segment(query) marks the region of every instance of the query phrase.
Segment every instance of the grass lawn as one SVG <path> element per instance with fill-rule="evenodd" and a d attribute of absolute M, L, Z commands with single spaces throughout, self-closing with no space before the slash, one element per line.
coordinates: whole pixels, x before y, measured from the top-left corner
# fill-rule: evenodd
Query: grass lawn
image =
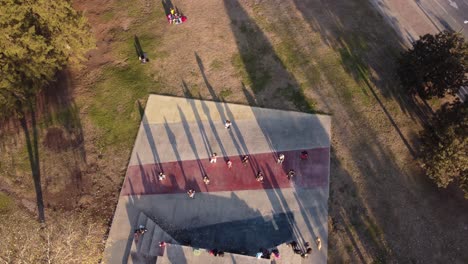
<path fill-rule="evenodd" d="M 96 233 L 81 236 L 103 237 L 111 219 L 144 105 L 149 93 L 185 96 L 184 88 L 188 89 L 191 97 L 313 113 L 332 114 L 333 125 L 329 217 L 329 262 L 419 262 L 466 260 L 466 253 L 460 254 L 455 248 L 464 246 L 464 238 L 454 224 L 467 215 L 457 211 L 458 199 L 440 193 L 424 180 L 404 142 L 412 143 L 421 124 L 402 98 L 394 73 L 395 59 L 402 47 L 393 30 L 368 2 L 363 0 L 339 1 L 297 0 L 251 3 L 247 1 L 214 1 L 180 2 L 178 7 L 188 16 L 188 22 L 181 25 L 167 25 L 161 2 L 112 0 L 105 2 L 94 0 L 76 1 L 77 8 L 85 11 L 97 39 L 97 49 L 90 52 L 90 59 L 81 70 L 71 69 L 71 95 L 66 104 L 42 113 L 39 119 L 39 144 L 46 204 L 47 208 L 65 214 L 79 212 L 90 216 L 102 225 L 94 226 Z M 14 177 L 26 183 L 30 178 L 27 157 L 21 133 L 5 134 L 1 139 L 12 155 L 1 155 L 0 168 L 7 177 L 8 188 L 20 195 L 29 184 L 15 185 Z M 135 36 L 151 61 L 145 64 L 138 62 L 135 46 Z M 8 199 L 0 195 L 0 210 L 8 207 Z M 215 10 L 218 16 L 206 16 L 206 10 Z M 50 144 L 49 138 L 61 140 L 59 145 Z M 453 249 L 445 249 L 447 243 L 453 245 Z M 30 193 L 25 197 L 34 201 Z M 432 202 L 421 201 L 421 196 Z"/>

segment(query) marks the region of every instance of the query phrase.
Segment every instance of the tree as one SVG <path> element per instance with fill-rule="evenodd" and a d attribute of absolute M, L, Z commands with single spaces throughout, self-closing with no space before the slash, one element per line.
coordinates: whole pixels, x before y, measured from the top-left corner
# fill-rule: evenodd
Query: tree
<path fill-rule="evenodd" d="M 441 98 L 447 93 L 453 94 L 457 93 L 461 86 L 466 86 L 468 82 L 466 74 L 468 67 L 468 46 L 461 34 L 447 31 L 443 31 L 435 35 L 427 34 L 423 36 L 413 44 L 412 48 L 403 53 L 399 61 L 398 74 L 403 85 L 407 89 L 412 93 L 418 93 L 424 99 L 429 99 L 435 96 Z"/>
<path fill-rule="evenodd" d="M 53 80 L 57 71 L 61 69 L 70 62 L 77 62 L 83 59 L 83 55 L 88 49 L 93 47 L 92 39 L 89 34 L 89 28 L 84 17 L 78 12 L 73 9 L 69 0 L 61 1 L 37 0 L 0 0 L 2 11 L 0 18 L 0 65 L 2 73 L 0 81 L 0 101 L 3 112 L 10 112 L 16 108 L 18 101 L 24 101 L 37 93 L 40 89 Z"/>
<path fill-rule="evenodd" d="M 0 64 L 1 71 L 0 80 L 0 115 L 8 117 L 12 114 L 19 118 L 22 127 L 25 133 L 27 145 L 35 187 L 40 221 L 45 221 L 40 182 L 40 173 L 35 122 L 34 106 L 36 94 L 46 85 L 53 81 L 56 73 L 69 63 L 79 62 L 84 59 L 85 52 L 94 46 L 92 38 L 89 33 L 89 28 L 82 14 L 74 10 L 70 0 L 53 1 L 47 0 L 0 0 L 2 13 L 0 17 Z M 32 138 L 30 137 L 26 113 L 31 114 L 32 132 Z"/>
<path fill-rule="evenodd" d="M 455 103 L 445 104 L 435 115 L 432 120 L 432 125 L 421 132 L 421 157 L 422 165 L 429 177 L 440 187 L 447 187 L 449 183 L 457 179 L 460 187 L 465 192 L 465 198 L 468 198 L 468 106 L 467 102 L 463 103 L 456 101 Z"/>

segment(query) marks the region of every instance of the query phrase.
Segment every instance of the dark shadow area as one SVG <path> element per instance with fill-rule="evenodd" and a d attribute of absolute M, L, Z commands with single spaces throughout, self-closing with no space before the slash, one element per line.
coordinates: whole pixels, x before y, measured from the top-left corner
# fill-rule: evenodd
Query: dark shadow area
<path fill-rule="evenodd" d="M 232 133 L 232 137 L 231 138 L 238 152 L 240 157 L 244 155 L 248 154 L 248 149 L 241 132 L 237 126 L 233 126 L 231 129 Z M 223 98 L 220 98 L 216 93 L 214 89 L 210 83 L 206 75 L 204 66 L 202 60 L 195 51 L 195 58 L 199 67 L 202 77 L 209 92 L 213 100 L 219 102 L 224 102 Z M 217 104 L 217 108 L 218 112 L 223 120 L 233 120 L 233 116 L 228 107 L 227 106 L 225 110 L 221 104 Z"/>
<path fill-rule="evenodd" d="M 184 130 L 189 141 L 189 143 L 191 147 L 197 161 L 198 167 L 200 171 L 200 176 L 206 175 L 206 171 L 200 160 L 201 158 L 198 154 L 198 150 L 196 147 L 195 141 L 194 140 L 189 126 L 186 119 L 185 115 L 182 110 L 178 107 L 179 112 L 181 119 L 181 121 L 184 127 Z M 205 145 L 205 150 L 208 151 L 206 144 Z M 204 157 L 202 158 L 206 158 L 208 157 Z"/>
<path fill-rule="evenodd" d="M 55 210 L 59 208 L 66 210 L 76 209 L 78 200 L 89 185 L 89 180 L 85 175 L 87 165 L 83 131 L 79 114 L 79 109 L 71 95 L 73 84 L 70 72 L 67 68 L 56 74 L 56 80 L 45 87 L 36 95 L 23 104 L 18 106 L 20 113 L 18 120 L 10 119 L 15 121 L 17 129 L 21 128 L 25 138 L 24 142 L 32 175 L 39 215 L 39 222 L 45 222 L 45 207 Z M 19 172 L 28 175 L 27 171 L 18 168 Z M 19 177 L 19 182 L 28 179 Z M 14 190 L 16 186 L 5 186 Z M 20 130 L 13 132 L 19 134 Z"/>
<path fill-rule="evenodd" d="M 452 199 L 438 189 L 412 164 L 398 160 L 406 153 L 397 152 L 392 147 L 390 142 L 386 142 L 375 128 L 376 124 L 364 115 L 360 106 L 349 103 L 337 96 L 341 109 L 334 106 L 337 119 L 334 123 L 335 140 L 340 149 L 338 153 L 332 152 L 330 202 L 330 215 L 334 223 L 336 235 L 330 235 L 332 239 L 348 237 L 348 242 L 342 244 L 346 251 L 346 255 L 340 255 L 340 248 L 333 249 L 331 240 L 330 255 L 337 258 L 334 262 L 342 262 L 349 258 L 354 262 L 366 262 L 369 257 L 379 262 L 393 261 L 402 262 L 430 262 L 442 255 L 460 259 L 460 252 L 447 248 L 435 250 L 435 246 L 427 241 L 431 241 L 431 237 L 445 237 L 439 247 L 446 243 L 455 243 L 462 245 L 463 237 L 458 235 L 457 228 L 447 226 L 464 218 L 466 203 L 459 198 Z M 333 1 L 323 2 L 308 0 L 295 2 L 297 8 L 314 31 L 319 32 L 322 38 L 330 47 L 339 52 L 345 68 L 363 87 L 363 92 L 375 99 L 381 111 L 378 115 L 384 115 L 412 156 L 416 156 L 417 152 L 411 140 L 406 138 L 385 104 L 382 97 L 396 100 L 401 108 L 413 121 L 423 124 L 431 117 L 432 111 L 425 102 L 407 95 L 400 87 L 395 72 L 397 54 L 405 48 L 391 26 L 367 3 Z M 317 91 L 321 98 L 327 99 L 327 95 Z M 287 23 L 281 23 L 288 31 Z M 413 245 L 410 249 L 402 244 Z M 421 217 L 430 213 L 431 217 Z"/>
<path fill-rule="evenodd" d="M 335 1 L 317 4 L 316 0 L 308 0 L 304 1 L 295 1 L 296 7 L 313 30 L 320 33 L 322 39 L 333 49 L 340 53 L 344 68 L 353 75 L 357 82 L 362 85 L 376 87 L 385 98 L 391 98 L 398 102 L 401 110 L 417 122 L 426 123 L 432 111 L 427 105 L 417 100 L 403 89 L 396 74 L 397 62 L 400 53 L 406 49 L 405 45 L 391 25 L 378 12 L 370 3 L 364 3 L 358 4 L 354 1 L 343 3 Z M 388 116 L 393 126 L 398 129 L 392 117 Z M 351 15 L 349 10 L 355 10 L 356 14 Z M 363 88 L 362 92 L 367 95 L 367 89 Z M 373 97 L 378 100 L 377 96 L 374 92 Z M 408 139 L 402 139 L 408 143 Z M 360 17 L 367 17 L 361 20 Z"/>
<path fill-rule="evenodd" d="M 84 134 L 80 117 L 80 110 L 73 98 L 72 89 L 75 85 L 70 71 L 66 69 L 56 74 L 56 81 L 44 89 L 42 93 L 38 96 L 37 109 L 41 114 L 39 125 L 41 129 L 42 141 L 45 150 L 58 154 L 53 160 L 46 160 L 41 168 L 46 173 L 43 184 L 44 188 L 45 196 L 49 200 L 46 204 L 54 209 L 58 207 L 74 208 L 76 204 L 73 199 L 69 199 L 71 195 L 78 197 L 90 191 L 91 180 L 85 175 L 88 168 L 86 151 L 84 144 Z M 64 181 L 58 177 L 62 177 L 68 175 L 65 185 L 62 192 L 57 193 L 53 185 L 58 181 Z M 61 169 L 60 175 L 56 174 L 57 167 Z"/>
<path fill-rule="evenodd" d="M 256 93 L 261 93 L 266 85 L 262 80 L 265 80 L 264 76 L 268 76 L 272 74 L 285 77 L 288 82 L 287 89 L 291 89 L 291 93 L 288 99 L 292 100 L 298 109 L 305 112 L 314 112 L 313 106 L 307 100 L 303 90 L 298 83 L 294 76 L 288 71 L 283 63 L 279 58 L 269 40 L 255 21 L 237 1 L 231 1 L 225 0 L 224 3 L 227 14 L 232 22 L 230 25 L 235 37 L 241 59 L 245 67 L 246 73 L 251 81 L 251 88 Z M 261 109 L 253 108 L 254 117 L 266 141 L 269 144 L 272 155 L 270 159 L 277 160 L 277 147 L 279 144 L 277 135 L 274 135 L 271 128 L 275 121 L 270 117 L 265 116 Z M 297 240 L 302 248 L 306 240 L 320 235 L 326 240 L 324 230 L 315 230 L 310 224 L 306 224 L 304 228 L 300 231 L 294 220 L 286 218 L 285 225 L 293 233 L 293 239 Z M 271 204 L 278 207 L 278 211 L 282 210 L 286 211 L 290 210 L 284 197 L 282 189 L 275 189 L 274 192 L 267 194 Z M 274 69 L 274 72 L 259 73 L 259 68 L 263 67 L 265 62 L 264 58 L 271 58 L 275 65 L 269 69 Z M 243 92 L 249 103 L 253 105 L 257 104 L 257 96 L 249 92 L 244 86 Z M 301 213 L 306 223 L 313 221 L 310 215 L 306 212 L 307 208 L 302 208 Z M 271 168 L 260 168 L 253 162 L 252 167 L 254 171 L 260 170 L 266 173 L 271 173 Z M 324 127 L 317 126 L 317 131 L 310 131 L 311 134 L 315 133 L 320 134 L 324 133 Z M 317 217 L 326 220 L 326 209 L 316 213 L 323 214 Z M 227 105 L 226 110 L 228 118 L 235 121 Z M 304 203 L 304 197 L 297 196 L 297 201 L 299 204 Z M 265 186 L 274 186 L 278 183 L 272 182 L 264 182 Z M 253 62 L 253 53 L 258 61 Z M 307 230 L 309 234 L 301 233 Z M 269 71 L 268 67 L 265 71 Z"/>
<path fill-rule="evenodd" d="M 386 167 L 393 166 L 398 167 L 390 157 L 381 157 L 388 152 L 380 146 L 376 146 L 371 142 L 377 137 L 373 134 L 367 137 L 359 137 L 359 142 L 351 144 L 352 149 L 351 153 L 359 153 L 364 164 L 363 168 L 373 169 L 364 175 L 371 175 L 376 178 L 382 185 L 385 180 L 383 177 L 390 177 L 386 172 L 384 176 L 378 174 L 379 171 L 386 171 Z M 232 20 L 241 20 L 255 30 L 256 36 L 255 41 L 262 43 L 264 44 L 261 46 L 272 47 L 268 39 L 262 34 L 261 30 L 238 3 L 231 1 L 225 1 L 226 10 Z M 358 211 L 367 207 L 367 201 L 362 200 L 355 193 L 356 197 L 352 202 L 345 203 L 352 208 L 346 208 L 346 212 L 356 211 L 356 215 L 354 221 L 363 227 L 357 233 L 358 239 L 354 231 L 348 232 L 348 237 L 351 235 L 350 239 L 357 239 L 365 241 L 364 236 L 368 236 L 369 230 L 366 226 L 371 225 L 365 222 L 370 220 L 359 220 L 358 213 L 368 214 L 368 211 Z M 380 232 L 374 244 L 365 244 L 365 248 L 373 254 L 371 248 L 382 254 L 386 257 L 391 254 L 392 250 L 385 247 L 386 239 Z M 268 121 L 256 114 L 256 118 L 259 125 L 262 129 L 264 135 L 271 143 L 273 152 L 276 152 L 274 136 L 270 134 L 268 127 Z M 249 40 L 234 24 L 232 29 L 238 42 L 239 50 L 242 58 L 243 46 L 248 46 Z M 309 208 L 301 208 L 301 212 L 306 221 L 315 222 L 323 221 L 322 219 L 328 219 L 328 215 L 311 215 Z M 242 89 L 249 103 L 255 104 L 257 97 L 246 89 Z M 346 180 L 350 182 L 342 190 L 358 192 L 356 188 L 351 188 L 354 183 L 352 178 L 346 173 Z M 273 197 L 269 196 L 272 203 L 281 203 L 283 199 L 280 191 Z M 316 233 L 311 225 L 306 225 L 312 237 L 322 235 L 325 230 L 316 230 L 320 233 Z M 343 170 L 340 165 L 335 163 L 331 169 L 331 174 L 335 179 L 336 170 Z M 280 21 L 281 26 L 286 28 L 285 32 L 293 32 L 292 29 L 288 29 L 288 22 Z M 365 126 L 353 131 L 357 134 L 360 131 L 370 129 Z M 297 196 L 297 200 L 299 204 L 306 204 L 301 196 Z M 270 56 L 277 57 L 271 48 L 267 52 L 273 54 Z M 247 67 L 246 68 L 248 74 L 254 74 L 249 72 L 254 70 Z M 284 10 L 276 10 L 286 15 L 288 12 Z M 320 94 L 325 101 L 327 96 Z M 326 208 L 322 208 L 322 212 L 327 212 Z M 334 111 L 332 104 L 329 111 Z M 304 54 L 299 54 L 298 57 L 305 56 Z M 332 160 L 337 159 L 332 154 Z M 305 95 L 302 93 L 303 100 L 305 100 Z M 349 221 L 347 215 L 345 221 Z M 314 10 L 314 7 L 307 7 Z M 288 72 L 282 67 L 283 71 Z M 309 82 L 313 83 L 312 78 Z M 355 261 L 360 262 L 359 258 Z M 327 14 L 327 10 L 323 13 Z M 341 115 L 341 112 L 336 113 Z M 330 243 L 331 247 L 334 246 Z"/>
<path fill-rule="evenodd" d="M 163 172 L 163 168 L 160 165 L 161 161 L 156 145 L 151 127 L 145 115 L 143 115 L 142 124 L 146 136 L 152 152 L 154 161 L 154 164 L 157 164 L 159 168 L 159 172 Z M 140 103 L 138 101 L 139 107 L 141 109 Z"/>
<path fill-rule="evenodd" d="M 155 263 L 157 258 L 156 256 L 150 254 L 152 249 L 150 248 L 158 245 L 159 241 L 153 241 L 153 234 L 155 231 L 155 227 L 152 220 L 145 215 L 144 216 L 145 210 L 138 207 L 142 200 L 140 195 L 130 195 L 128 203 L 120 206 L 125 206 L 128 217 L 128 222 L 131 227 L 125 246 L 121 246 L 122 240 L 115 244 L 116 249 L 111 248 L 115 245 L 110 245 L 109 253 L 115 250 L 124 250 L 122 259 L 113 259 L 111 256 L 110 260 L 125 264 L 130 258 L 133 263 Z M 136 157 L 139 163 L 140 176 L 143 182 L 144 191 L 149 193 L 151 188 L 158 183 L 157 174 L 152 172 L 148 172 L 143 165 L 138 154 Z M 141 235 L 135 235 L 135 230 L 141 227 L 139 226 L 142 225 L 149 230 Z M 128 184 L 132 193 L 135 192 L 131 181 L 126 178 L 124 184 Z M 186 263 L 183 254 L 179 254 L 182 261 L 181 263 Z M 126 176 L 128 177 L 128 172 Z"/>
<path fill-rule="evenodd" d="M 185 180 L 187 179 L 187 176 L 185 172 L 181 158 L 177 149 L 177 143 L 176 136 L 172 131 L 168 122 L 166 118 L 164 118 L 164 127 L 169 138 L 169 143 L 170 141 L 173 150 L 176 156 L 176 159 L 179 167 Z"/>
<path fill-rule="evenodd" d="M 286 97 L 291 100 L 298 110 L 311 113 L 315 112 L 314 105 L 307 100 L 303 90 L 295 78 L 285 67 L 281 59 L 277 56 L 271 43 L 261 29 L 237 1 L 225 1 L 224 3 L 227 14 L 231 21 L 230 26 L 235 38 L 240 57 L 235 57 L 233 62 L 237 67 L 245 69 L 245 74 L 241 74 L 244 80 L 250 82 L 246 83 L 257 96 L 256 100 L 258 105 L 263 106 L 269 102 L 270 98 L 263 98 L 262 94 L 270 94 L 276 97 Z M 275 108 L 280 109 L 292 110 L 289 104 L 284 100 L 277 100 Z M 279 81 L 272 86 L 271 81 Z M 268 91 L 265 89 L 276 89 L 273 91 Z M 282 87 L 278 87 L 280 83 Z"/>
<path fill-rule="evenodd" d="M 35 106 L 29 101 L 25 111 L 21 110 L 21 114 L 20 123 L 24 133 L 25 137 L 27 150 L 30 163 L 31 170 L 36 196 L 36 202 L 38 210 L 38 218 L 40 223 L 45 223 L 45 217 L 43 197 L 41 183 L 41 174 L 39 153 L 38 142 L 38 132 L 37 128 Z M 30 124 L 32 132 L 32 136 L 28 125 L 27 116 L 29 116 L 31 122 Z M 24 109 L 22 105 L 18 109 Z"/>
<path fill-rule="evenodd" d="M 144 52 L 142 48 L 138 37 L 135 34 L 134 39 L 134 45 L 138 58 L 141 58 L 143 56 Z"/>
<path fill-rule="evenodd" d="M 208 138 L 205 128 L 202 122 L 200 114 L 198 110 L 193 101 L 190 102 L 192 108 L 195 115 L 196 121 L 198 125 L 200 134 L 202 137 L 204 143 L 206 154 L 208 159 L 213 152 L 213 150 L 209 141 Z M 182 86 L 184 94 L 189 98 L 193 98 L 193 96 L 184 80 L 182 80 Z M 184 122 L 184 126 L 186 126 L 188 122 Z M 181 116 L 185 119 L 186 121 L 185 116 Z"/>
<path fill-rule="evenodd" d="M 170 14 L 171 7 L 172 8 L 176 9 L 175 8 L 171 0 L 163 0 L 161 1 L 163 6 L 163 7 L 165 11 L 166 16 Z"/>
<path fill-rule="evenodd" d="M 283 210 L 287 212 L 291 211 L 285 198 L 281 190 L 282 189 L 273 189 L 273 192 L 267 192 L 270 201 L 274 208 L 275 212 L 280 212 Z M 303 236 L 301 231 L 296 225 L 293 215 L 287 215 L 286 219 L 287 221 L 284 226 L 287 226 L 291 231 L 294 236 L 291 239 L 299 242 L 299 246 L 304 245 L 301 243 L 307 241 Z M 312 237 L 317 237 L 311 226 L 309 220 L 307 216 L 303 214 L 304 219 L 306 219 L 306 225 Z M 275 177 L 265 179 L 267 185 L 269 184 L 273 186 L 278 186 L 278 184 Z M 266 172 L 271 175 L 274 173 L 271 167 L 267 165 L 267 167 L 262 169 Z M 303 213 L 304 208 L 301 208 L 301 213 Z M 301 199 L 297 199 L 298 203 Z M 269 181 L 273 181 L 270 184 Z M 293 178 L 292 182 L 295 180 Z"/>
<path fill-rule="evenodd" d="M 271 221 L 265 221 L 264 217 L 260 216 L 244 220 L 234 221 L 196 228 L 186 229 L 170 232 L 173 237 L 178 241 L 183 241 L 191 246 L 196 248 L 213 249 L 217 249 L 226 252 L 254 256 L 259 250 L 259 248 L 273 248 L 277 246 L 293 239 L 292 231 L 288 228 L 290 220 L 294 221 L 294 215 L 291 213 L 278 213 L 273 215 Z M 281 227 L 287 228 L 275 228 L 275 225 Z"/>

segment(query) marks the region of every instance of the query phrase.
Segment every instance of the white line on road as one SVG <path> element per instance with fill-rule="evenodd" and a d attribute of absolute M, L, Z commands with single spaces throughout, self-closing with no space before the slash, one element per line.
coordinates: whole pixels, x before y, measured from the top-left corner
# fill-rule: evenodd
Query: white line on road
<path fill-rule="evenodd" d="M 458 9 L 458 6 L 456 2 L 451 0 L 448 0 L 450 5 L 456 9 Z"/>

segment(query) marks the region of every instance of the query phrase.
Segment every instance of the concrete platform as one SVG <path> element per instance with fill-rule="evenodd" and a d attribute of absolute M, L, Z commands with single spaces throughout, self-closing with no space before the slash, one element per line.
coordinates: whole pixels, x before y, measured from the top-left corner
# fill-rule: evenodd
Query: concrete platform
<path fill-rule="evenodd" d="M 323 187 L 328 184 L 329 156 L 329 148 L 306 149 L 309 155 L 307 160 L 300 160 L 301 150 L 291 151 L 282 151 L 286 158 L 283 164 L 277 164 L 276 157 L 271 153 L 262 153 L 249 155 L 249 164 L 242 164 L 241 156 L 219 157 L 216 163 L 210 163 L 208 159 L 200 160 L 190 160 L 151 164 L 129 166 L 126 178 L 122 188 L 122 195 L 155 194 L 184 193 L 191 188 L 199 192 L 210 192 L 265 189 L 298 187 L 303 188 Z M 260 170 L 264 175 L 264 183 L 259 183 L 256 179 L 256 175 Z M 296 176 L 289 180 L 286 175 L 293 168 Z M 164 172 L 166 179 L 161 181 L 157 179 L 160 172 Z M 202 178 L 206 175 L 210 177 L 210 184 L 205 184 Z M 232 168 L 228 168 L 226 164 L 227 159 L 233 163 Z"/>
<path fill-rule="evenodd" d="M 284 248 L 284 243 L 295 240 L 301 245 L 320 237 L 322 241 L 321 252 L 314 248 L 314 253 L 306 260 L 288 252 L 280 252 L 285 257 L 275 263 L 325 263 L 327 259 L 327 230 L 330 148 L 330 118 L 326 116 L 257 108 L 245 106 L 155 95 L 150 95 L 129 164 L 107 243 L 103 263 L 126 263 L 132 255 L 139 257 L 133 243 L 133 231 L 138 225 L 141 212 L 146 215 L 158 226 L 182 245 L 208 249 L 213 248 L 233 253 L 240 253 L 252 256 L 260 248 Z M 148 263 L 148 259 L 163 263 L 197 263 L 202 260 L 193 256 L 192 247 L 179 247 L 170 258 L 143 258 L 140 263 Z M 233 262 L 231 257 L 217 258 L 206 263 L 241 263 L 243 256 Z M 276 163 L 277 153 L 284 153 L 287 157 L 282 165 Z M 212 151 L 218 154 L 218 162 L 212 165 L 208 159 Z M 296 170 L 296 175 L 290 182 L 285 175 L 290 168 Z M 259 170 L 264 173 L 264 183 L 256 182 L 255 175 Z M 185 193 L 189 187 L 196 190 L 195 199 L 190 199 Z M 241 156 L 248 154 L 251 158 L 247 166 L 241 165 Z M 309 157 L 306 161 L 299 158 L 301 150 L 308 150 Z M 159 181 L 156 177 L 161 170 L 168 176 L 165 181 Z M 232 128 L 228 131 L 224 126 L 224 119 L 232 120 Z M 207 174 L 211 181 L 209 185 L 203 184 L 202 177 Z M 230 170 L 225 163 L 226 158 L 234 162 Z M 182 257 L 185 262 L 176 262 Z M 180 256 L 174 256 L 175 252 L 179 252 Z"/>

